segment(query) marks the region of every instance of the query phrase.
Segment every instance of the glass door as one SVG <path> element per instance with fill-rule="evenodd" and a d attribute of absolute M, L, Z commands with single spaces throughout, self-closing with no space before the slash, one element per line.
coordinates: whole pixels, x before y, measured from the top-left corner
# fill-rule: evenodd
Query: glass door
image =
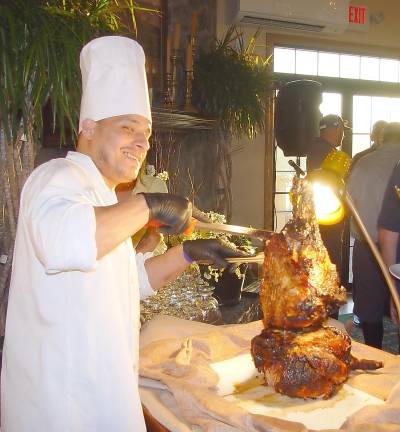
<path fill-rule="evenodd" d="M 384 120 L 388 122 L 400 122 L 400 98 L 362 95 L 353 95 L 353 102 L 352 125 L 352 156 L 367 149 L 371 146 L 370 134 L 375 123 L 380 120 Z M 352 283 L 353 278 L 352 271 L 352 259 L 354 240 L 350 233 L 349 269 L 348 283 Z"/>
<path fill-rule="evenodd" d="M 330 52 L 320 49 L 312 49 L 302 46 L 275 46 L 273 60 L 274 71 L 281 82 L 284 83 L 298 79 L 309 79 L 316 80 L 322 84 L 324 90 L 322 103 L 320 109 L 323 115 L 331 113 L 340 115 L 347 120 L 351 120 L 353 130 L 351 134 L 346 134 L 342 149 L 353 156 L 357 153 L 370 147 L 370 134 L 373 124 L 379 120 L 384 120 L 389 122 L 400 121 L 400 59 L 375 57 L 368 55 L 340 52 Z M 291 208 L 288 196 L 294 174 L 293 170 L 288 164 L 289 158 L 285 158 L 281 150 L 276 148 L 275 160 L 276 164 L 275 199 L 275 230 L 280 230 L 291 216 Z M 342 273 L 344 285 L 348 282 L 352 282 L 351 265 L 352 248 L 353 242 L 350 237 L 347 227 L 344 239 Z M 305 171 L 305 158 L 293 158 L 302 167 Z"/>
<path fill-rule="evenodd" d="M 384 120 L 388 122 L 400 122 L 400 98 L 374 96 L 354 95 L 353 98 L 353 113 L 352 124 L 353 128 L 352 147 L 352 156 L 370 147 L 370 133 L 375 122 L 379 120 Z"/>

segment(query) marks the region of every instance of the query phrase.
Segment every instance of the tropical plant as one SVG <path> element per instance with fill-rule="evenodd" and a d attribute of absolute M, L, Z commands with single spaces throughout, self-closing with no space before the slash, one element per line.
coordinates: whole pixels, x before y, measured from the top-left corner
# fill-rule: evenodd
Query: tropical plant
<path fill-rule="evenodd" d="M 231 143 L 232 137 L 240 138 L 245 137 L 252 138 L 265 127 L 265 113 L 268 91 L 272 86 L 272 75 L 269 70 L 269 58 L 264 58 L 256 53 L 256 46 L 258 30 L 245 45 L 243 34 L 234 26 L 229 28 L 222 40 L 217 40 L 211 50 L 201 50 L 194 64 L 193 97 L 193 104 L 203 114 L 215 118 L 218 122 L 219 126 L 215 132 L 217 157 L 215 171 L 220 192 L 217 198 L 217 209 L 224 212 L 230 221 L 232 210 L 232 193 L 231 188 L 232 172 Z"/>
<path fill-rule="evenodd" d="M 208 51 L 201 51 L 194 65 L 193 97 L 195 106 L 203 113 L 211 116 L 217 119 L 224 130 L 237 137 L 245 136 L 252 139 L 257 132 L 263 130 L 265 118 L 265 102 L 272 75 L 269 71 L 269 58 L 264 58 L 255 52 L 258 30 L 245 46 L 243 34 L 234 26 L 229 28 L 222 40 L 216 42 L 214 48 Z"/>
<path fill-rule="evenodd" d="M 26 179 L 33 169 L 35 155 L 41 135 L 43 122 L 42 111 L 46 104 L 50 102 L 53 114 L 52 123 L 59 128 L 62 139 L 66 137 L 66 125 L 75 135 L 79 109 L 80 91 L 79 52 L 83 45 L 92 38 L 103 35 L 117 33 L 130 33 L 136 29 L 135 12 L 139 10 L 147 10 L 131 0 L 14 0 L 0 3 L 0 177 L 0 253 L 1 257 L 0 272 L 0 333 L 3 331 L 9 278 L 16 230 L 20 192 Z"/>

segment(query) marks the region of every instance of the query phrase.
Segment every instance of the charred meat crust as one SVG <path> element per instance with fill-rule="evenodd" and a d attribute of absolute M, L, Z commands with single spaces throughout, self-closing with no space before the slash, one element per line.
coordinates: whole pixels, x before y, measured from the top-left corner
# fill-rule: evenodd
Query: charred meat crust
<path fill-rule="evenodd" d="M 274 387 L 276 391 L 289 396 L 305 398 L 328 398 L 334 394 L 346 380 L 351 369 L 376 369 L 383 365 L 379 362 L 355 359 L 351 354 L 351 341 L 347 334 L 336 328 L 323 325 L 328 316 L 346 302 L 346 291 L 339 283 L 336 268 L 331 262 L 327 251 L 321 239 L 312 201 L 311 185 L 303 179 L 295 178 L 291 193 L 293 205 L 293 219 L 288 222 L 281 233 L 273 235 L 265 246 L 264 276 L 260 291 L 260 300 L 263 317 L 264 330 L 251 341 L 251 351 L 254 363 L 257 369 L 264 374 L 265 382 Z"/>

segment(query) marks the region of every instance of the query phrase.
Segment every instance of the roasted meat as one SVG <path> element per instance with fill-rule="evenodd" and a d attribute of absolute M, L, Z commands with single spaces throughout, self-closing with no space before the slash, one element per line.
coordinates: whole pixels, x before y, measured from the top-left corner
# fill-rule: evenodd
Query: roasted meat
<path fill-rule="evenodd" d="M 293 219 L 288 222 L 281 233 L 275 235 L 267 242 L 265 250 L 264 277 L 260 292 L 260 301 L 263 313 L 263 321 L 266 328 L 296 329 L 320 325 L 332 311 L 336 310 L 346 302 L 346 293 L 344 288 L 340 286 L 335 265 L 331 263 L 326 249 L 322 242 L 314 211 L 310 184 L 304 180 L 296 178 L 292 189 L 293 205 Z"/>
<path fill-rule="evenodd" d="M 308 398 L 330 398 L 347 378 L 351 369 L 376 369 L 382 366 L 381 362 L 369 361 L 361 361 L 354 358 L 351 354 L 351 342 L 347 334 L 334 327 L 325 326 L 313 331 L 292 331 L 272 329 L 264 329 L 261 334 L 252 339 L 251 352 L 256 368 L 263 373 L 267 384 L 273 386 L 277 392 L 293 397 Z"/>
<path fill-rule="evenodd" d="M 346 302 L 346 291 L 339 283 L 335 265 L 331 263 L 326 249 L 322 242 L 314 210 L 311 186 L 306 180 L 296 177 L 292 189 L 293 219 L 288 222 L 281 233 L 272 236 L 265 247 L 264 277 L 260 291 L 260 301 L 263 314 L 264 331 L 252 340 L 251 351 L 255 367 L 264 373 L 266 383 L 274 387 L 276 391 L 289 396 L 305 398 L 327 398 L 333 395 L 346 379 L 351 369 L 377 369 L 383 365 L 379 362 L 355 359 L 351 354 L 351 342 L 347 334 L 333 327 L 323 326 L 324 322 L 330 313 Z"/>

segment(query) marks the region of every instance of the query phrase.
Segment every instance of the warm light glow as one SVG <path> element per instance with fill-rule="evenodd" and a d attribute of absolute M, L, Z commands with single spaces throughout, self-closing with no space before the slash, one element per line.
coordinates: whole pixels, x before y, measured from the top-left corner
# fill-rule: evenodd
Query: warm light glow
<path fill-rule="evenodd" d="M 344 214 L 344 210 L 342 205 L 340 201 L 335 194 L 333 190 L 330 186 L 317 182 L 313 182 L 313 189 L 315 210 L 317 219 L 319 224 L 325 225 L 329 225 L 337 223 L 343 218 Z"/>

